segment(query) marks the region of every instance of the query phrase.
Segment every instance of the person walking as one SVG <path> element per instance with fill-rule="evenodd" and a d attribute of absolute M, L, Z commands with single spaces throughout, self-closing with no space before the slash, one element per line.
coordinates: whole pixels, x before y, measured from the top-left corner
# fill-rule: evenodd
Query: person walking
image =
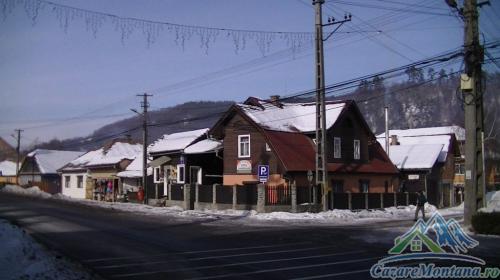
<path fill-rule="evenodd" d="M 415 214 L 414 221 L 417 221 L 418 216 L 418 212 L 421 211 L 422 213 L 423 220 L 425 221 L 425 204 L 427 201 L 427 199 L 423 191 L 421 189 L 418 193 L 417 201 L 417 205 Z"/>

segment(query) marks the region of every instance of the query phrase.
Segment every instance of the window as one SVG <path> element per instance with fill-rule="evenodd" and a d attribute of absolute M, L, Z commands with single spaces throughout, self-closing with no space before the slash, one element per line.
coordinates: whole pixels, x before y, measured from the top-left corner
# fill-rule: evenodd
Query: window
<path fill-rule="evenodd" d="M 354 159 L 360 159 L 360 140 L 354 140 Z"/>
<path fill-rule="evenodd" d="M 455 166 L 455 174 L 460 175 L 466 174 L 465 173 L 465 167 L 463 163 L 456 163 Z"/>
<path fill-rule="evenodd" d="M 177 183 L 184 183 L 185 181 L 185 164 L 178 164 L 177 167 Z"/>
<path fill-rule="evenodd" d="M 420 240 L 412 240 L 411 243 L 411 251 L 415 252 L 415 251 L 419 252 L 422 251 L 422 241 Z"/>
<path fill-rule="evenodd" d="M 154 175 L 154 183 L 159 183 L 163 182 L 163 170 L 161 166 L 157 166 L 159 167 L 155 167 L 153 171 Z"/>
<path fill-rule="evenodd" d="M 194 184 L 198 183 L 199 184 L 201 185 L 202 183 L 202 168 L 198 166 L 191 166 L 190 169 L 190 179 L 189 183 Z"/>
<path fill-rule="evenodd" d="M 334 137 L 334 158 L 341 158 L 341 138 L 339 137 Z"/>
<path fill-rule="evenodd" d="M 266 146 L 266 151 L 269 152 L 271 151 L 271 149 L 268 143 L 266 143 L 265 148 Z"/>
<path fill-rule="evenodd" d="M 83 176 L 77 176 L 77 188 L 83 188 Z"/>
<path fill-rule="evenodd" d="M 368 193 L 369 191 L 369 180 L 360 180 L 359 183 L 359 189 L 361 193 Z"/>
<path fill-rule="evenodd" d="M 246 158 L 250 157 L 250 135 L 238 135 L 238 157 L 242 158 Z"/>
<path fill-rule="evenodd" d="M 69 188 L 70 186 L 70 176 L 65 176 L 65 188 Z"/>
<path fill-rule="evenodd" d="M 344 191 L 344 185 L 342 180 L 332 180 L 332 186 L 335 193 L 343 193 Z"/>

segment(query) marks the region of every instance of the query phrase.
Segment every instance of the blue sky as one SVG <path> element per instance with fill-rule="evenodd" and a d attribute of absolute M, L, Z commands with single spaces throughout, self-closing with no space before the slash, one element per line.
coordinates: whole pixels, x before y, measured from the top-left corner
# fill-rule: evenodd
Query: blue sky
<path fill-rule="evenodd" d="M 23 143 L 27 146 L 34 141 L 87 135 L 102 125 L 134 114 L 129 109 L 139 107 L 139 99 L 136 94 L 144 92 L 152 93 L 151 105 L 153 110 L 195 100 L 229 100 L 240 101 L 249 96 L 267 97 L 273 94 L 288 94 L 314 88 L 314 58 L 311 44 L 296 53 L 289 50 L 286 43 L 278 38 L 272 41 L 269 52 L 263 56 L 254 40 L 247 38 L 245 49 L 237 51 L 232 38 L 221 34 L 206 48 L 201 47 L 200 35 L 193 34 L 183 47 L 175 42 L 175 34 L 164 31 L 150 47 L 141 31 L 137 30 L 122 43 L 121 36 L 109 19 L 97 28 L 96 36 L 86 28 L 85 22 L 78 18 L 69 21 L 68 29 L 63 28 L 57 14 L 48 7 L 40 10 L 34 23 L 21 5 L 17 5 L 0 20 L 0 136 L 11 142 L 13 129 L 25 128 Z M 325 45 L 326 80 L 328 84 L 402 65 L 460 46 L 463 40 L 462 24 L 450 12 L 444 1 L 360 0 L 343 1 L 329 0 L 324 6 L 324 19 L 328 16 L 342 17 L 346 11 L 352 13 L 353 20 L 341 28 Z M 126 17 L 189 25 L 249 30 L 299 32 L 312 32 L 314 27 L 314 11 L 310 0 L 204 0 L 181 1 L 161 0 L 53 0 L 54 3 Z M 481 15 L 481 26 L 487 40 L 500 37 L 499 30 L 500 1 L 492 0 L 492 6 L 484 8 Z M 0 4 L 13 2 L 10 0 L 0 0 Z M 405 13 L 409 9 L 420 11 Z"/>

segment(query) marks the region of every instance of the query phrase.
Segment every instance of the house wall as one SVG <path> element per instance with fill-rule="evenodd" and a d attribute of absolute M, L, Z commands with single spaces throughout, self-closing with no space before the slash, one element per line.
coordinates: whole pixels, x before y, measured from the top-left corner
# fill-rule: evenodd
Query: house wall
<path fill-rule="evenodd" d="M 386 192 L 385 186 L 387 182 L 387 192 L 396 192 L 399 184 L 399 180 L 392 175 L 378 174 L 341 174 L 329 173 L 328 177 L 331 182 L 335 180 L 342 181 L 344 187 L 343 192 L 349 192 L 356 193 L 360 192 L 360 180 L 369 180 L 369 193 L 382 193 Z M 296 183 L 297 187 L 305 187 L 309 186 L 309 182 L 307 180 L 307 174 L 304 172 L 300 173 L 295 173 L 290 176 Z M 334 183 L 330 183 L 330 188 L 331 190 Z"/>
<path fill-rule="evenodd" d="M 80 199 L 86 198 L 86 192 L 85 188 L 87 180 L 87 173 L 85 172 L 81 172 L 77 173 L 62 173 L 61 176 L 61 186 L 62 194 L 73 198 L 82 198 Z M 78 188 L 78 179 L 77 181 L 78 176 L 82 176 L 83 181 L 82 188 Z M 67 187 L 66 181 L 68 176 L 69 176 L 70 180 L 69 182 L 69 186 Z"/>
<path fill-rule="evenodd" d="M 271 151 L 266 151 L 266 140 L 264 136 L 256 127 L 251 124 L 240 115 L 236 114 L 227 124 L 224 129 L 224 144 L 223 185 L 243 184 L 246 181 L 258 181 L 256 177 L 258 165 L 270 165 L 270 175 L 277 175 L 282 174 L 284 170 L 275 154 Z M 250 135 L 250 157 L 244 158 L 238 157 L 238 135 Z M 239 160 L 247 160 L 251 162 L 251 172 L 242 172 L 237 170 L 237 165 Z"/>
<path fill-rule="evenodd" d="M 351 110 L 349 110 L 336 122 L 334 126 L 329 129 L 327 133 L 327 154 L 328 162 L 357 163 L 368 162 L 369 160 L 368 144 L 369 134 L 362 124 L 362 120 L 359 119 L 358 115 Z M 341 140 L 341 158 L 334 158 L 334 137 L 339 137 Z M 354 160 L 354 140 L 360 140 L 360 160 Z"/>

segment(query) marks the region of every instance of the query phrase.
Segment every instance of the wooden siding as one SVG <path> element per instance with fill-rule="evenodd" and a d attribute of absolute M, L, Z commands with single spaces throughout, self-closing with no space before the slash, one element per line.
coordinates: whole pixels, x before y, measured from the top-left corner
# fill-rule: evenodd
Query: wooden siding
<path fill-rule="evenodd" d="M 327 156 L 328 162 L 357 163 L 369 162 L 368 144 L 370 133 L 362 124 L 362 120 L 360 120 L 358 115 L 353 112 L 353 110 L 349 110 L 336 122 L 334 126 L 329 129 L 327 133 Z M 334 158 L 334 137 L 338 137 L 341 138 L 341 158 Z M 360 140 L 360 160 L 354 160 L 354 140 Z"/>
<path fill-rule="evenodd" d="M 251 174 L 257 174 L 257 166 L 260 164 L 266 164 L 270 165 L 270 174 L 282 174 L 284 170 L 275 154 L 271 151 L 266 151 L 266 140 L 264 136 L 255 126 L 250 123 L 239 114 L 236 114 L 227 124 L 225 127 L 224 135 L 224 167 L 223 169 L 224 175 L 228 175 L 243 174 L 237 172 L 237 168 L 236 168 L 238 160 L 250 160 L 252 164 L 252 170 Z M 238 158 L 238 135 L 250 135 L 250 158 Z"/>

